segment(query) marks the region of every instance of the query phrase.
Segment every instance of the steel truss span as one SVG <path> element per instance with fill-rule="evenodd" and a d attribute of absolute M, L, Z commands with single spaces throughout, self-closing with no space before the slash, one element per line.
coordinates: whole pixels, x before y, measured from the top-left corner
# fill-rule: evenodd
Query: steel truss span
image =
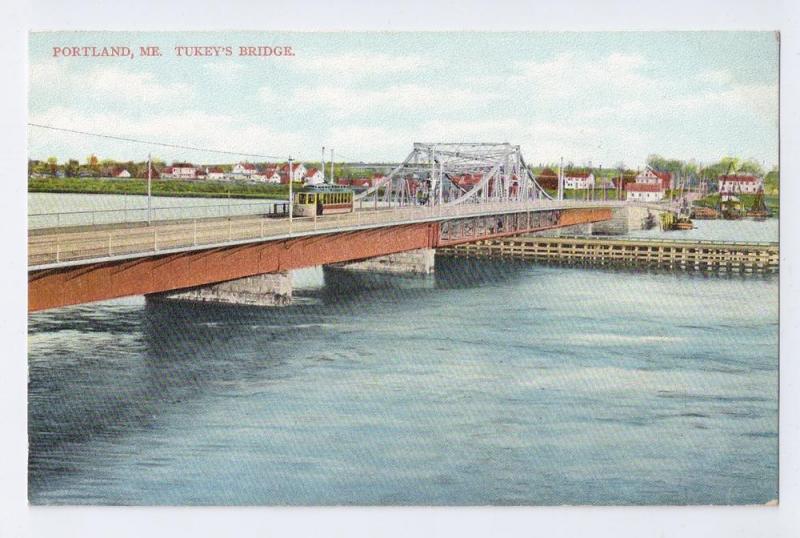
<path fill-rule="evenodd" d="M 354 198 L 362 205 L 371 202 L 377 207 L 456 205 L 467 203 L 553 199 L 536 181 L 535 177 L 524 161 L 519 146 L 506 143 L 414 143 L 413 149 L 406 159 L 387 176 Z"/>

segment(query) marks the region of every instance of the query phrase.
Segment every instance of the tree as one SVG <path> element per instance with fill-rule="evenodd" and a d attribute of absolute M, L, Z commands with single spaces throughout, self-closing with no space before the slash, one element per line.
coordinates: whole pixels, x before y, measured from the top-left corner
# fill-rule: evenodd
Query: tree
<path fill-rule="evenodd" d="M 57 157 L 51 156 L 47 158 L 47 161 L 50 173 L 55 175 L 57 171 L 58 168 L 58 164 L 57 166 L 58 161 Z"/>
<path fill-rule="evenodd" d="M 74 177 L 78 176 L 79 170 L 80 165 L 78 160 L 74 159 L 69 159 L 65 166 L 65 176 L 70 177 Z"/>
<path fill-rule="evenodd" d="M 743 173 L 755 175 L 760 177 L 764 177 L 764 171 L 761 165 L 754 159 L 749 159 L 741 163 L 737 171 Z"/>

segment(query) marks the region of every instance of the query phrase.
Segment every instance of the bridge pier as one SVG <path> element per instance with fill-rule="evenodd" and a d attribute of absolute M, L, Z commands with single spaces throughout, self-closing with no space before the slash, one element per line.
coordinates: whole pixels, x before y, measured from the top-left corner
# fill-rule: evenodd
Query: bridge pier
<path fill-rule="evenodd" d="M 146 295 L 146 299 L 160 301 L 169 300 L 249 305 L 258 306 L 285 306 L 291 304 L 293 288 L 291 275 L 289 271 L 284 272 L 256 275 L 209 285 L 160 293 Z"/>
<path fill-rule="evenodd" d="M 435 257 L 435 249 L 425 248 L 376 257 L 356 262 L 332 264 L 333 268 L 340 270 L 381 273 L 428 275 L 434 273 Z"/>

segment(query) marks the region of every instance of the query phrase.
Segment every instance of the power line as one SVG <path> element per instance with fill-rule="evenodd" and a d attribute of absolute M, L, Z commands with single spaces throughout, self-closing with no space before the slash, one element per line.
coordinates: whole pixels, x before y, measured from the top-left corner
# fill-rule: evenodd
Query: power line
<path fill-rule="evenodd" d="M 158 146 L 181 149 L 222 154 L 273 159 L 284 159 L 280 156 L 248 153 L 216 149 L 195 147 L 191 146 L 144 140 L 97 133 L 33 123 L 28 123 L 29 126 L 58 131 L 66 132 L 122 141 L 138 143 Z"/>

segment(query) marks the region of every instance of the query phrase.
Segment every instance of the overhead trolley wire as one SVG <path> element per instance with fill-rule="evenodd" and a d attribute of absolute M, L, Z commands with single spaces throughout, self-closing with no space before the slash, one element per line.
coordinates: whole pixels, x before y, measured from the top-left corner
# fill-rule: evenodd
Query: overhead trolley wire
<path fill-rule="evenodd" d="M 29 126 L 39 128 L 85 135 L 115 140 L 145 144 L 173 148 L 213 153 L 252 157 L 257 157 L 271 159 L 284 159 L 284 157 L 272 155 L 257 154 L 217 149 L 196 147 L 192 146 L 153 141 L 144 140 L 112 135 L 91 132 L 33 123 L 28 123 Z"/>

